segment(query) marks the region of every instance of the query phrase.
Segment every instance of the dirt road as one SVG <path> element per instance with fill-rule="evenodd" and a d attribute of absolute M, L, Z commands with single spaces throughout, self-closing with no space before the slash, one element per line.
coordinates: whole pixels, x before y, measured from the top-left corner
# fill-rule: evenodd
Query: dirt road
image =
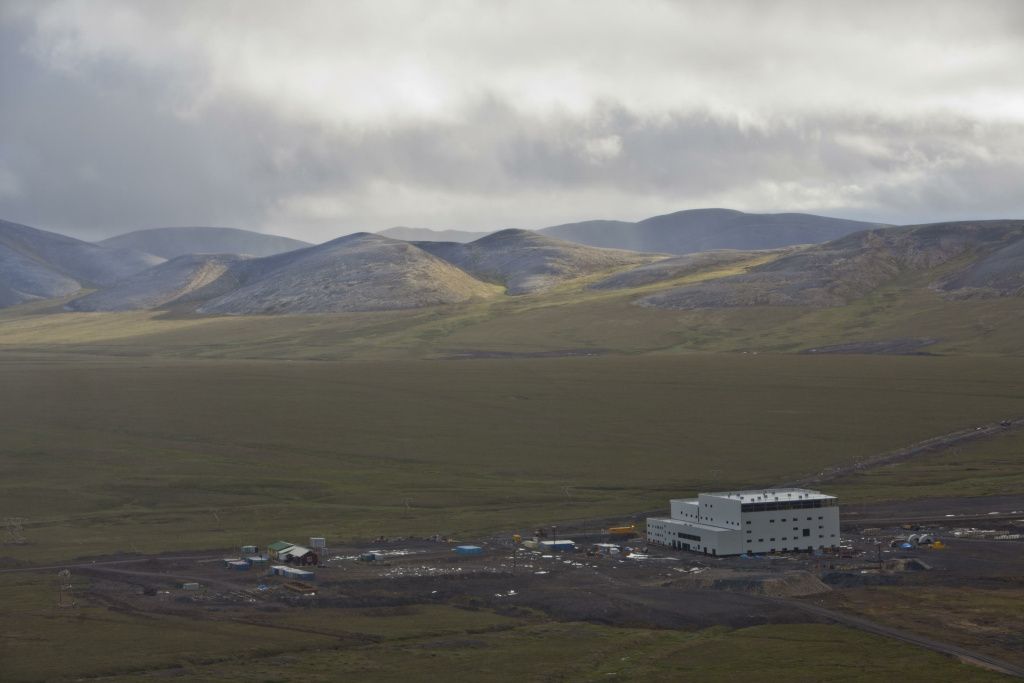
<path fill-rule="evenodd" d="M 1024 679 L 1024 667 L 1019 666 L 966 648 L 939 641 L 906 631 L 877 623 L 864 618 L 828 609 L 817 605 L 794 599 L 764 597 L 763 600 L 780 605 L 785 605 L 799 609 L 809 614 L 870 633 L 900 640 L 958 658 L 963 661 L 1008 675 Z"/>
<path fill-rule="evenodd" d="M 930 438 L 904 448 L 875 455 L 851 464 L 827 469 L 817 474 L 777 485 L 779 487 L 802 487 L 820 484 L 858 472 L 904 461 L 923 455 L 939 453 L 952 447 L 975 441 L 994 437 L 1016 429 L 1024 428 L 1024 416 L 984 425 L 964 429 Z"/>

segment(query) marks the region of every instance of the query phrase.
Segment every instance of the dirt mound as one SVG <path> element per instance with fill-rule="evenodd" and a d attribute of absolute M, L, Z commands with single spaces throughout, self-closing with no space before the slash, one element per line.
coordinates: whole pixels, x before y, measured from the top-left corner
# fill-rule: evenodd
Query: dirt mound
<path fill-rule="evenodd" d="M 712 584 L 711 588 L 754 595 L 762 595 L 772 597 L 798 597 L 828 592 L 832 589 L 811 573 L 802 571 L 776 575 L 752 578 L 744 577 L 735 577 L 716 579 Z"/>
<path fill-rule="evenodd" d="M 690 588 L 711 589 L 743 594 L 773 597 L 795 597 L 818 594 L 827 592 L 832 589 L 808 571 L 789 571 L 782 573 L 755 574 L 724 569 L 710 569 L 691 574 L 684 574 L 681 578 L 673 580 L 672 585 Z"/>
<path fill-rule="evenodd" d="M 878 354 L 901 355 L 915 355 L 927 353 L 920 350 L 933 344 L 938 343 L 939 339 L 927 338 L 903 338 L 899 339 L 880 340 L 860 342 L 854 342 L 811 348 L 800 352 L 806 354 Z"/>

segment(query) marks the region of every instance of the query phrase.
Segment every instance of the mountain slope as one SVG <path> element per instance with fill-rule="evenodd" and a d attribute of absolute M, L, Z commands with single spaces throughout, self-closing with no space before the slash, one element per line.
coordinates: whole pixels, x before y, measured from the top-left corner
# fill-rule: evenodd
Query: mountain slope
<path fill-rule="evenodd" d="M 938 283 L 940 290 L 955 298 L 986 298 L 1024 294 L 1024 239 L 1018 239 L 978 260 L 969 267 Z"/>
<path fill-rule="evenodd" d="M 668 258 L 612 275 L 590 286 L 592 290 L 612 290 L 634 288 L 674 280 L 701 272 L 712 271 L 724 268 L 747 261 L 772 257 L 788 250 L 741 251 L 737 250 L 713 250 Z"/>
<path fill-rule="evenodd" d="M 65 236 L 6 221 L 0 221 L 0 306 L 8 306 L 32 300 L 66 296 L 84 287 L 105 286 L 164 261 L 159 257 L 134 250 L 107 248 Z"/>
<path fill-rule="evenodd" d="M 510 229 L 497 232 L 467 244 L 448 242 L 416 242 L 417 246 L 455 265 L 482 280 L 504 285 L 510 295 L 542 291 L 563 281 L 618 267 L 645 264 L 666 256 L 589 247 L 556 239 L 530 231 Z"/>
<path fill-rule="evenodd" d="M 232 291 L 215 297 L 200 306 L 197 311 L 204 314 L 253 314 L 322 313 L 400 309 L 461 302 L 494 294 L 496 289 L 478 281 L 452 265 L 406 242 L 368 233 L 357 233 L 320 245 L 275 256 L 241 262 L 232 267 L 227 276 L 236 277 L 241 286 Z"/>
<path fill-rule="evenodd" d="M 696 209 L 652 217 L 636 223 L 598 220 L 554 226 L 540 230 L 542 234 L 587 245 L 640 251 L 682 254 L 719 249 L 758 250 L 805 244 L 823 243 L 860 230 L 884 227 L 878 224 L 797 213 L 769 214 L 752 214 L 726 209 Z"/>
<path fill-rule="evenodd" d="M 207 227 L 166 227 L 134 231 L 103 240 L 99 244 L 106 247 L 135 249 L 170 259 L 186 254 L 244 254 L 254 256 L 268 256 L 311 246 L 310 243 L 285 237 L 231 228 Z"/>
<path fill-rule="evenodd" d="M 932 285 L 950 297 L 983 291 L 992 297 L 1019 294 L 1024 266 L 1024 221 L 981 221 L 936 224 L 864 231 L 821 245 L 815 246 L 751 269 L 747 273 L 675 288 L 641 299 L 639 303 L 644 306 L 679 309 L 770 305 L 826 307 L 846 304 L 901 276 L 926 273 L 947 264 L 956 271 L 952 275 L 938 276 Z M 965 260 L 965 264 L 957 267 L 956 260 Z"/>
<path fill-rule="evenodd" d="M 238 285 L 237 279 L 228 275 L 230 269 L 245 259 L 232 254 L 213 255 L 205 254 L 187 254 L 153 267 L 122 280 L 110 287 L 71 301 L 65 308 L 80 311 L 121 311 L 158 308 L 199 298 L 206 299 L 226 293 Z"/>
<path fill-rule="evenodd" d="M 398 226 L 386 229 L 376 233 L 390 238 L 408 241 L 438 241 L 464 243 L 471 242 L 491 233 L 484 231 L 478 232 L 448 229 L 444 230 L 437 230 L 426 228 L 418 228 Z"/>

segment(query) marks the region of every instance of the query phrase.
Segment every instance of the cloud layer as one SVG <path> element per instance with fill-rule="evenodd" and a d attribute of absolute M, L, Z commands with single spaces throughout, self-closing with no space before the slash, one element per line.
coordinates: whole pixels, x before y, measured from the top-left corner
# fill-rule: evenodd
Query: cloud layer
<path fill-rule="evenodd" d="M 317 240 L 399 224 L 465 228 L 530 227 L 598 217 L 632 219 L 682 208 L 724 206 L 754 211 L 805 211 L 897 222 L 1024 215 L 1024 4 L 1013 2 L 878 3 L 544 2 L 152 2 L 6 2 L 0 16 L 0 205 L 2 217 L 91 237 L 157 225 L 233 225 Z"/>

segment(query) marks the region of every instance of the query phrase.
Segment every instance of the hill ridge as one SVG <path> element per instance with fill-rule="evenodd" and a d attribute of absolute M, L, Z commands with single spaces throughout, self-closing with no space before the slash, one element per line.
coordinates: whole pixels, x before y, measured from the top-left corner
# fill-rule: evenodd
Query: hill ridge
<path fill-rule="evenodd" d="M 107 238 L 99 242 L 100 246 L 134 248 L 169 259 L 189 253 L 231 253 L 255 256 L 267 256 L 310 246 L 310 243 L 282 236 L 229 227 L 173 226 L 141 229 Z"/>

